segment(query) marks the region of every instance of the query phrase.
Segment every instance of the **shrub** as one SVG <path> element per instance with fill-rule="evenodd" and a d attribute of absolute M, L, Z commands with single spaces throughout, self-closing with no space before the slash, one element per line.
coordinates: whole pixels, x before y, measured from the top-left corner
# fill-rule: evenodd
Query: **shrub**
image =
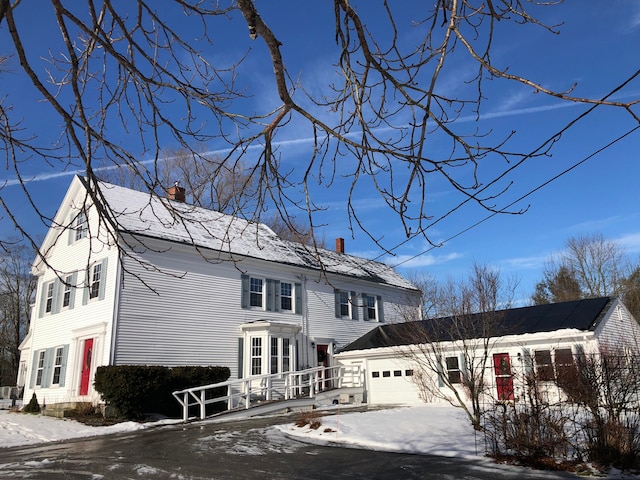
<path fill-rule="evenodd" d="M 319 413 L 314 410 L 306 411 L 299 414 L 296 420 L 295 425 L 301 428 L 307 425 L 312 429 L 317 430 L 322 424 L 321 417 Z"/>
<path fill-rule="evenodd" d="M 102 399 L 117 410 L 121 416 L 129 419 L 140 420 L 144 418 L 146 413 L 158 413 L 172 417 L 178 417 L 181 413 L 179 404 L 172 396 L 173 391 L 191 387 L 222 382 L 229 378 L 230 372 L 227 367 L 177 367 L 124 365 L 98 367 L 95 377 L 95 388 L 101 395 Z M 209 398 L 216 392 L 208 394 Z"/>
<path fill-rule="evenodd" d="M 31 399 L 27 405 L 23 407 L 23 412 L 28 413 L 40 413 L 41 409 L 36 396 L 36 393 L 34 392 Z"/>

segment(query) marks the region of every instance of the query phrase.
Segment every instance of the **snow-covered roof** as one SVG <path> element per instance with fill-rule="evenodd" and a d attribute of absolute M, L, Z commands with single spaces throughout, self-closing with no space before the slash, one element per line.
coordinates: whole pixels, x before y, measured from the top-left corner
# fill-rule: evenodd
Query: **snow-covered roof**
<path fill-rule="evenodd" d="M 244 219 L 150 194 L 107 183 L 100 182 L 100 189 L 106 203 L 118 226 L 118 231 L 185 244 L 191 244 L 200 248 L 228 253 L 234 256 L 248 257 L 268 261 L 308 268 L 329 273 L 344 275 L 378 283 L 408 289 L 417 289 L 414 285 L 391 268 L 383 263 L 325 249 L 318 249 L 282 239 L 263 223 L 251 222 Z"/>

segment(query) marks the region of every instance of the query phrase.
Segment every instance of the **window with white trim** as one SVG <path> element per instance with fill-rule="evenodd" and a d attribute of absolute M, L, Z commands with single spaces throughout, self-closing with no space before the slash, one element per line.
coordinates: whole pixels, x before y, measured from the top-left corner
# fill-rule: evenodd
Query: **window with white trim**
<path fill-rule="evenodd" d="M 364 307 L 366 316 L 366 320 L 377 320 L 377 312 L 376 297 L 372 295 L 367 295 L 363 297 L 365 302 Z"/>
<path fill-rule="evenodd" d="M 251 375 L 262 375 L 262 338 L 258 337 L 251 337 L 251 355 L 250 359 L 251 363 Z"/>
<path fill-rule="evenodd" d="M 45 313 L 51 313 L 53 309 L 54 293 L 54 282 L 52 281 L 47 284 L 45 288 L 46 288 L 45 307 Z"/>
<path fill-rule="evenodd" d="M 89 288 L 89 299 L 93 299 L 99 297 L 100 291 L 100 286 L 102 279 L 102 263 L 97 263 L 93 265 L 91 272 L 91 276 Z"/>
<path fill-rule="evenodd" d="M 447 376 L 449 383 L 453 384 L 457 384 L 462 383 L 462 379 L 459 364 L 459 359 L 457 356 L 445 357 L 445 361 L 447 372 Z"/>
<path fill-rule="evenodd" d="M 293 284 L 286 282 L 280 282 L 280 309 L 283 311 L 293 311 L 294 302 L 293 291 Z"/>
<path fill-rule="evenodd" d="M 271 312 L 285 312 L 299 314 L 302 312 L 302 297 L 303 295 L 301 283 L 261 277 L 255 277 L 245 274 L 241 274 L 241 307 L 244 309 L 260 309 Z"/>
<path fill-rule="evenodd" d="M 88 228 L 87 216 L 84 211 L 80 211 L 76 217 L 74 223 L 74 228 L 75 232 L 74 237 L 74 241 L 78 241 L 85 237 L 86 237 Z"/>
<path fill-rule="evenodd" d="M 62 308 L 70 308 L 71 304 L 72 284 L 74 276 L 72 275 L 66 275 L 64 282 L 63 289 Z"/>
<path fill-rule="evenodd" d="M 271 337 L 271 343 L 270 374 L 274 374 L 278 373 L 279 361 L 279 343 L 277 337 Z"/>
<path fill-rule="evenodd" d="M 63 362 L 63 358 L 64 348 L 59 346 L 55 351 L 52 382 L 50 382 L 54 385 L 59 385 L 61 380 L 61 375 Z"/>
<path fill-rule="evenodd" d="M 264 308 L 263 299 L 264 299 L 264 295 L 263 291 L 264 283 L 263 279 L 259 278 L 251 277 L 250 280 L 250 306 Z"/>
<path fill-rule="evenodd" d="M 43 377 L 45 362 L 45 350 L 41 350 L 43 351 L 38 352 L 36 371 L 36 379 L 35 384 L 38 386 L 42 385 Z"/>
<path fill-rule="evenodd" d="M 339 301 L 340 315 L 344 317 L 351 317 L 351 303 L 349 293 L 345 291 L 339 291 Z"/>
<path fill-rule="evenodd" d="M 335 314 L 336 318 L 347 318 L 357 320 L 358 318 L 358 312 L 359 308 L 356 308 L 357 298 L 356 292 L 344 290 L 334 290 L 335 300 Z"/>

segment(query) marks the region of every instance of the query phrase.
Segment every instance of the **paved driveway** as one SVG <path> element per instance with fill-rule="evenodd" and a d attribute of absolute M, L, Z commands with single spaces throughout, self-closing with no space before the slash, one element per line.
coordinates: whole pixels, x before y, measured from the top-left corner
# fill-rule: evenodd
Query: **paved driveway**
<path fill-rule="evenodd" d="M 281 417 L 221 423 L 205 422 L 163 427 L 122 435 L 105 436 L 82 440 L 36 446 L 0 449 L 0 479 L 106 479 L 252 479 L 377 479 L 402 480 L 435 478 L 468 479 L 578 478 L 556 473 L 536 472 L 526 469 L 491 464 L 488 460 L 468 460 L 431 456 L 396 454 L 344 448 L 309 445 L 288 438 L 270 425 L 290 420 Z"/>

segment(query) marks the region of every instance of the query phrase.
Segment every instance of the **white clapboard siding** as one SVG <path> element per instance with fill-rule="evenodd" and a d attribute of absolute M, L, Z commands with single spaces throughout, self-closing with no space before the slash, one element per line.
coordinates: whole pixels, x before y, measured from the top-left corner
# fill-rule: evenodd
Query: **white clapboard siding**
<path fill-rule="evenodd" d="M 615 299 L 612 308 L 610 308 L 605 318 L 600 323 L 596 329 L 596 336 L 601 347 L 606 350 L 616 351 L 630 349 L 637 351 L 640 346 L 640 326 L 627 309 L 618 299 Z"/>

